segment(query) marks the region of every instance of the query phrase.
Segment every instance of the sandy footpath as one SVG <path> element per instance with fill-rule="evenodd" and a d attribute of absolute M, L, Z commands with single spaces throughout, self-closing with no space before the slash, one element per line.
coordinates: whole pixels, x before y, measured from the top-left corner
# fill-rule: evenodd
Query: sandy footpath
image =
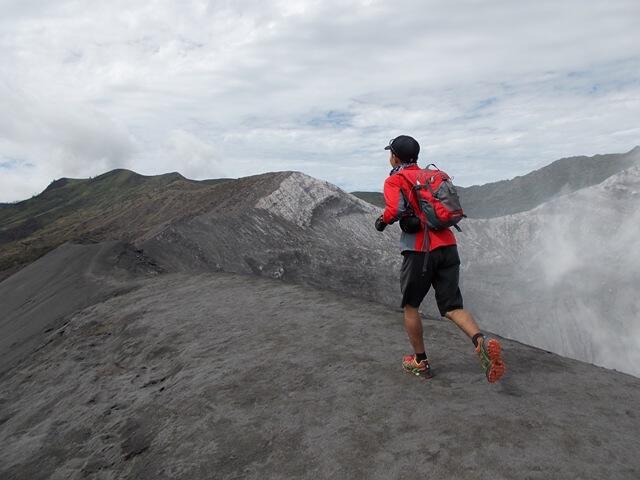
<path fill-rule="evenodd" d="M 510 341 L 504 341 L 509 372 L 501 384 L 489 386 L 483 378 L 468 340 L 448 322 L 426 321 L 428 350 L 436 376 L 428 383 L 401 372 L 400 356 L 408 350 L 399 311 L 380 305 L 274 280 L 220 273 L 194 275 L 168 274 L 136 281 L 136 288 L 87 307 L 67 319 L 67 323 L 48 333 L 40 350 L 0 376 L 0 469 L 1 479 L 190 479 L 335 478 L 368 479 L 420 478 L 491 479 L 637 479 L 640 475 L 640 420 L 636 407 L 640 402 L 640 379 L 560 357 Z"/>

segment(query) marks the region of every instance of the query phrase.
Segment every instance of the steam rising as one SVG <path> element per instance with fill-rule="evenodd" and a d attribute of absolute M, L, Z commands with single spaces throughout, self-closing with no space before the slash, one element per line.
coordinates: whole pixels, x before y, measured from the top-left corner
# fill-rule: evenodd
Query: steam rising
<path fill-rule="evenodd" d="M 463 259 L 463 291 L 467 305 L 478 317 L 483 327 L 535 346 L 577 359 L 640 376 L 640 230 L 640 164 L 611 177 L 601 184 L 555 199 L 528 212 L 487 220 L 470 220 L 459 237 Z"/>

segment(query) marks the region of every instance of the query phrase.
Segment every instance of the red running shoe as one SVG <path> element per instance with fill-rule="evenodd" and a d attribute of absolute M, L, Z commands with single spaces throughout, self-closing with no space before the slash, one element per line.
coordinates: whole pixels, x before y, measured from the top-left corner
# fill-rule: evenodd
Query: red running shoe
<path fill-rule="evenodd" d="M 506 369 L 503 361 L 501 357 L 501 346 L 499 341 L 493 338 L 486 340 L 482 337 L 478 339 L 478 345 L 475 350 L 479 357 L 481 365 L 489 383 L 496 383 L 504 374 Z"/>
<path fill-rule="evenodd" d="M 405 355 L 403 358 L 402 365 L 404 370 L 409 373 L 426 378 L 431 378 L 432 376 L 430 365 L 427 359 L 417 362 L 414 355 Z"/>

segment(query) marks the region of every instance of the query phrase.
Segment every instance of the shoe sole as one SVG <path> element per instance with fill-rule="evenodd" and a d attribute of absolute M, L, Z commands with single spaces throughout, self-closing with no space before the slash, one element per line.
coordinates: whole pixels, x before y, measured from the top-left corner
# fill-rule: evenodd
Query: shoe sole
<path fill-rule="evenodd" d="M 430 379 L 434 376 L 433 375 L 430 370 L 426 371 L 418 371 L 404 367 L 404 364 L 402 367 L 404 372 L 425 379 Z"/>
<path fill-rule="evenodd" d="M 490 365 L 486 372 L 486 376 L 489 383 L 494 383 L 502 378 L 506 370 L 504 363 L 501 357 L 501 345 L 497 339 L 490 339 L 485 346 L 490 361 Z"/>

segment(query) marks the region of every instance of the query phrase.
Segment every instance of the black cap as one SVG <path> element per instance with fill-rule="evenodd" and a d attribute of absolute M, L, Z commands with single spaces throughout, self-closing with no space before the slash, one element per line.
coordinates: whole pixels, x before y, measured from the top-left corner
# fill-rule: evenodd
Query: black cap
<path fill-rule="evenodd" d="M 391 140 L 388 146 L 385 147 L 385 150 L 389 150 L 400 159 L 403 163 L 413 163 L 417 162 L 420 149 L 419 143 L 412 137 L 404 135 L 401 135 Z"/>

